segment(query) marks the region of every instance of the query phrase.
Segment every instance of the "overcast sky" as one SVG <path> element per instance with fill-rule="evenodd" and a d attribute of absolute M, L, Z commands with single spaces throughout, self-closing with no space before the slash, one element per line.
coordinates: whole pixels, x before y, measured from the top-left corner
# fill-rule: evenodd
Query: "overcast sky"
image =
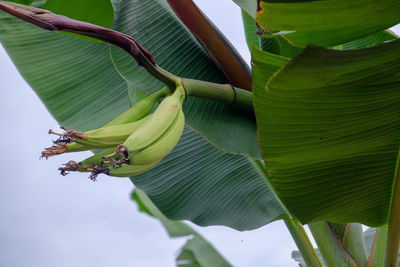
<path fill-rule="evenodd" d="M 158 221 L 138 212 L 135 203 L 128 199 L 134 185 L 127 179 L 110 178 L 103 175 L 97 182 L 91 182 L 85 174 L 74 174 L 64 177 L 60 176 L 56 168 L 69 160 L 71 156 L 63 156 L 39 161 L 39 155 L 43 148 L 50 145 L 50 137 L 46 134 L 50 128 L 57 129 L 59 125 L 50 115 L 38 98 L 18 73 L 4 50 L 0 47 L 0 91 L 2 95 L 2 103 L 0 107 L 0 121 L 1 125 L 0 140 L 2 171 L 0 178 L 0 266 L 17 267 L 21 266 L 40 267 L 55 266 L 59 267 L 116 266 L 175 266 L 175 258 L 179 249 L 184 244 L 184 239 L 170 239 Z M 297 266 L 290 258 L 291 251 L 296 248 L 288 232 L 281 222 L 275 222 L 265 227 L 249 232 L 240 232 L 224 227 L 197 228 L 234 266 Z M 229 38 L 248 62 L 250 57 L 244 38 L 239 8 L 230 0 L 203 0 L 197 2 L 201 7 Z M 77 157 L 84 158 L 88 155 L 83 154 Z"/>
<path fill-rule="evenodd" d="M 133 185 L 128 179 L 109 178 L 102 175 L 98 182 L 91 182 L 85 174 L 74 174 L 64 177 L 60 176 L 56 168 L 69 160 L 71 156 L 62 156 L 45 160 L 39 160 L 40 151 L 50 145 L 50 138 L 47 134 L 48 129 L 58 129 L 58 124 L 50 115 L 35 94 L 20 76 L 4 50 L 0 46 L 0 91 L 2 95 L 2 103 L 0 107 L 0 121 L 1 125 L 0 140 L 2 171 L 0 178 L 0 266 L 17 267 L 21 266 L 40 267 L 55 266 L 59 267 L 116 266 L 175 266 L 174 260 L 179 249 L 184 243 L 184 239 L 170 239 L 158 221 L 138 212 L 136 204 L 129 200 Z M 266 266 L 277 267 L 296 266 L 290 255 L 295 246 L 287 230 L 281 222 L 275 222 L 256 230 L 248 232 L 240 232 L 224 227 L 195 228 L 207 239 L 235 266 Z M 239 8 L 230 0 L 201 0 L 195 1 L 214 22 L 228 37 L 248 62 L 250 57 L 244 38 Z M 81 154 L 80 158 L 84 158 L 89 154 Z"/>

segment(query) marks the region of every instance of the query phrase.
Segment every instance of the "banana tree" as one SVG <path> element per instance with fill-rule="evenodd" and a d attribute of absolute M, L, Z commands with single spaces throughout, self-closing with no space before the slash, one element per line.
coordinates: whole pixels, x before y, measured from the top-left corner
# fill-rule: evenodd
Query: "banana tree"
<path fill-rule="evenodd" d="M 191 1 L 158 0 L 150 1 L 78 1 L 74 4 L 52 0 L 0 2 L 0 40 L 20 71 L 64 130 L 54 142 L 41 156 L 46 157 L 86 150 L 95 150 L 95 155 L 81 162 L 71 161 L 60 167 L 61 175 L 74 171 L 89 172 L 92 179 L 102 175 L 130 177 L 138 191 L 134 198 L 144 210 L 161 220 L 189 220 L 199 225 L 223 225 L 239 230 L 252 230 L 276 220 L 283 220 L 300 250 L 292 255 L 303 266 L 393 266 L 397 264 L 400 234 L 400 187 L 398 176 L 400 133 L 400 93 L 400 43 L 396 35 L 387 29 L 400 22 L 400 2 L 360 0 L 350 2 L 342 0 L 310 1 L 266 1 L 235 0 L 242 9 L 246 37 L 252 56 L 251 70 L 224 36 Z M 209 263 L 199 258 L 215 258 L 223 265 L 227 264 L 213 248 L 202 254 L 192 248 L 211 247 L 207 242 L 193 240 L 180 258 L 203 267 Z M 303 224 L 308 224 L 319 248 L 314 250 L 304 229 Z M 376 228 L 363 233 L 361 224 Z"/>

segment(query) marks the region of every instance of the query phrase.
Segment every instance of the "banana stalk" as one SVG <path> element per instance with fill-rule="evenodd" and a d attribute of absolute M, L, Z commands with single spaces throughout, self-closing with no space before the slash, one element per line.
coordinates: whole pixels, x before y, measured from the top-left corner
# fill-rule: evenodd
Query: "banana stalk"
<path fill-rule="evenodd" d="M 98 129 L 82 133 L 74 130 L 68 131 L 64 134 L 65 137 L 79 144 L 92 149 L 95 148 L 103 148 L 114 147 L 122 143 L 134 132 L 141 128 L 146 122 L 150 120 L 153 114 L 136 121 L 119 125 L 98 128 Z"/>

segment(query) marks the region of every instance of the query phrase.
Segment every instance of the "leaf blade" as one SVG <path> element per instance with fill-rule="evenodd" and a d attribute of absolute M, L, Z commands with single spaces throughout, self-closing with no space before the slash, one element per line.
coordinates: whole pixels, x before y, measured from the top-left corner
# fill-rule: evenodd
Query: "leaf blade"
<path fill-rule="evenodd" d="M 55 118 L 66 127 L 84 130 L 96 128 L 100 126 L 128 108 L 129 104 L 126 98 L 126 84 L 115 71 L 108 55 L 108 46 L 105 44 L 89 42 L 68 36 L 44 31 L 26 23 L 18 20 L 2 12 L 0 16 L 1 23 L 0 36 L 0 41 L 12 58 L 18 69 L 27 81 L 35 90 L 46 106 Z"/>
<path fill-rule="evenodd" d="M 270 178 L 283 201 L 294 214 L 304 223 L 322 220 L 343 223 L 353 221 L 369 225 L 384 225 L 387 220 L 394 169 L 399 142 L 398 133 L 398 109 L 395 104 L 398 100 L 396 90 L 399 85 L 399 77 L 396 73 L 400 70 L 399 64 L 393 61 L 400 56 L 399 41 L 393 41 L 382 45 L 361 50 L 349 51 L 340 51 L 326 50 L 310 46 L 271 77 L 266 89 L 262 82 L 257 84 L 255 95 L 255 107 L 259 131 L 260 144 Z M 258 58 L 255 55 L 254 69 L 262 72 L 253 74 L 257 80 L 264 80 L 259 74 L 264 72 L 257 67 L 262 56 Z M 328 55 L 331 59 L 324 61 Z"/>
<path fill-rule="evenodd" d="M 42 8 L 53 12 L 57 14 L 66 16 L 73 19 L 83 21 L 107 28 L 111 28 L 113 20 L 114 14 L 113 8 L 109 0 L 72 0 L 67 1 L 47 0 Z"/>
<path fill-rule="evenodd" d="M 175 149 L 161 162 L 147 172 L 131 178 L 135 185 L 146 193 L 159 209 L 169 218 L 175 220 L 189 220 L 199 225 L 205 226 L 210 225 L 223 225 L 240 230 L 248 230 L 257 228 L 279 218 L 284 211 L 280 204 L 259 173 L 252 165 L 247 158 L 236 155 L 227 154 L 217 150 L 189 128 L 186 128 L 182 137 Z"/>
<path fill-rule="evenodd" d="M 344 0 L 316 1 L 270 1 L 264 0 L 259 2 L 259 8 L 257 12 L 257 22 L 262 28 L 271 32 L 281 32 L 280 35 L 287 39 L 296 46 L 304 47 L 311 43 L 317 45 L 327 47 L 348 42 L 379 31 L 384 30 L 400 22 L 398 12 L 400 5 L 398 1 L 387 0 L 383 1 L 361 0 L 349 2 Z"/>

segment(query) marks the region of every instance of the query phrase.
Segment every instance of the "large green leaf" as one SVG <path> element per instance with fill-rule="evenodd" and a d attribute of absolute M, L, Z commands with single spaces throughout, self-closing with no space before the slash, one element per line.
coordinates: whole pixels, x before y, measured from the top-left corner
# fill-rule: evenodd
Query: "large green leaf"
<path fill-rule="evenodd" d="M 259 36 L 260 44 L 260 48 L 264 51 L 291 58 L 300 53 L 302 49 L 291 45 L 287 40 L 280 36 L 271 36 L 265 37 Z"/>
<path fill-rule="evenodd" d="M 216 149 L 190 128 L 186 128 L 183 135 L 176 148 L 160 163 L 146 173 L 133 177 L 132 180 L 137 187 L 145 192 L 162 212 L 170 219 L 179 220 L 186 219 L 200 225 L 225 225 L 240 230 L 247 230 L 259 227 L 279 217 L 284 211 L 280 204 L 259 173 L 246 157 L 224 153 Z"/>
<path fill-rule="evenodd" d="M 108 44 L 95 43 L 72 37 L 42 30 L 17 19 L 3 12 L 0 12 L 0 41 L 12 58 L 15 64 L 25 79 L 40 97 L 48 109 L 57 120 L 61 124 L 69 128 L 74 128 L 85 130 L 96 128 L 108 121 L 129 107 L 129 101 L 127 96 L 126 83 L 116 72 L 108 55 Z"/>
<path fill-rule="evenodd" d="M 213 246 L 198 233 L 186 224 L 180 221 L 172 221 L 166 218 L 151 201 L 143 191 L 137 189 L 132 193 L 132 198 L 139 206 L 140 210 L 160 220 L 163 225 L 166 229 L 171 237 L 181 237 L 185 236 L 190 237 L 177 257 L 177 266 L 183 266 L 188 267 L 192 266 L 201 267 L 214 266 L 223 267 L 227 267 L 231 266 L 216 250 Z"/>
<path fill-rule="evenodd" d="M 221 83 L 227 83 L 226 78 L 206 53 L 199 43 L 191 34 L 174 14 L 166 0 L 142 1 L 129 1 L 119 0 L 114 2 L 114 7 L 117 13 L 114 24 L 114 29 L 125 33 L 133 37 L 153 55 L 158 65 L 175 74 L 182 77 Z M 261 159 L 257 142 L 255 121 L 245 113 L 218 102 L 192 97 L 185 102 L 184 109 L 187 124 L 215 146 L 224 151 L 236 154 L 242 154 Z M 153 78 L 142 68 L 137 66 L 136 62 L 122 50 L 116 47 L 111 47 L 111 53 L 113 62 L 121 75 L 136 87 L 150 93 L 161 88 L 163 84 Z"/>
<path fill-rule="evenodd" d="M 377 226 L 387 223 L 396 163 L 400 141 L 400 41 L 396 40 L 377 46 L 360 50 L 344 51 L 329 50 L 313 46 L 309 46 L 299 55 L 285 65 L 270 78 L 266 88 L 265 81 L 271 74 L 263 65 L 272 55 L 254 50 L 253 57 L 254 97 L 260 144 L 268 174 L 280 197 L 290 210 L 304 223 L 322 220 L 337 222 L 358 222 L 368 225 Z"/>
<path fill-rule="evenodd" d="M 333 0 L 315 1 L 311 0 L 301 1 L 273 0 L 261 0 L 259 3 L 259 9 L 257 12 L 257 23 L 264 29 L 273 33 L 277 32 L 296 46 L 304 47 L 309 44 L 313 44 L 327 47 L 348 42 L 379 31 L 384 30 L 400 22 L 400 1 L 396 0 L 383 0 L 379 1 L 371 0 Z"/>

